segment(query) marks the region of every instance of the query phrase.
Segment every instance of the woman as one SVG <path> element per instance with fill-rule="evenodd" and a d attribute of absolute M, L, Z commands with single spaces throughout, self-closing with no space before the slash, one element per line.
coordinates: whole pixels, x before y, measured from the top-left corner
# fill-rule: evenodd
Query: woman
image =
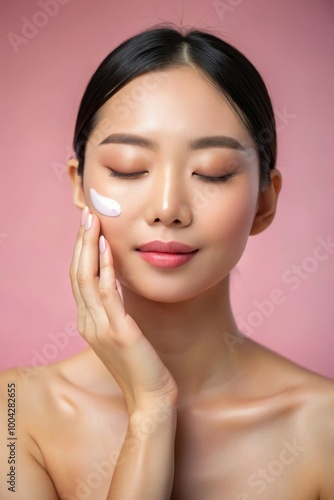
<path fill-rule="evenodd" d="M 272 105 L 263 80 L 255 68 L 240 52 L 214 35 L 194 30 L 184 33 L 168 26 L 156 26 L 125 41 L 106 57 L 91 78 L 81 102 L 73 140 L 76 156 L 68 164 L 75 205 L 83 211 L 70 269 L 72 288 L 78 311 L 78 330 L 90 347 L 82 353 L 50 366 L 26 386 L 15 369 L 1 374 L 2 408 L 6 405 L 12 386 L 16 388 L 17 403 L 16 441 L 9 441 L 18 458 L 17 469 L 9 469 L 7 446 L 1 445 L 1 499 L 13 498 L 12 480 L 17 498 L 24 499 L 202 500 L 213 499 L 328 500 L 334 498 L 333 461 L 333 382 L 295 364 L 244 336 L 238 329 L 230 306 L 229 275 L 243 254 L 249 236 L 263 232 L 273 220 L 282 183 L 281 173 L 276 169 L 276 132 Z M 7 414 L 1 413 L 1 429 L 7 429 Z"/>

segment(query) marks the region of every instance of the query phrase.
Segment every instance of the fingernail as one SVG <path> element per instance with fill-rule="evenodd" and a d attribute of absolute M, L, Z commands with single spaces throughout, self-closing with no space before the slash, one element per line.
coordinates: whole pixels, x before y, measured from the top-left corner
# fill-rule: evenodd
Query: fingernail
<path fill-rule="evenodd" d="M 104 252 L 106 248 L 105 239 L 103 235 L 100 235 L 99 240 L 99 249 L 102 254 Z"/>
<path fill-rule="evenodd" d="M 89 214 L 87 217 L 85 224 L 85 229 L 87 230 L 91 227 L 92 221 L 92 214 Z"/>
<path fill-rule="evenodd" d="M 83 226 L 85 224 L 88 212 L 88 206 L 84 206 L 86 207 L 82 210 L 81 219 L 81 225 Z"/>

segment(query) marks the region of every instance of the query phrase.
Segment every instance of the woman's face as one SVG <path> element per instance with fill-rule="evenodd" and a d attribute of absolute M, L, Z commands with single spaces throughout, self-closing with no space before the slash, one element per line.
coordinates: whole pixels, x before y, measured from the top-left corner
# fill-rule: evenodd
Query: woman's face
<path fill-rule="evenodd" d="M 101 222 L 101 232 L 109 242 L 113 255 L 116 274 L 122 285 L 152 300 L 167 302 L 174 302 L 189 299 L 208 289 L 226 277 L 237 263 L 243 254 L 257 209 L 259 189 L 259 165 L 252 140 L 238 116 L 221 93 L 196 71 L 188 68 L 173 68 L 137 77 L 118 92 L 101 108 L 102 115 L 87 144 L 83 190 L 86 203 Z M 169 268 L 156 267 L 142 258 L 136 248 L 152 240 L 175 241 L 185 243 L 198 250 L 193 258 L 181 266 Z M 115 218 L 102 215 L 94 208 L 90 196 L 90 187 L 104 196 L 115 200 L 121 205 L 121 214 Z M 139 136 L 151 144 L 109 142 L 104 144 L 99 144 L 111 134 L 123 134 Z M 202 143 L 191 145 L 194 141 L 211 136 L 225 136 L 231 139 Z M 208 182 L 204 176 L 218 177 L 233 174 L 226 182 Z M 138 173 L 135 177 L 123 178 L 112 176 L 111 169 L 123 174 Z M 237 140 L 244 149 L 230 147 Z"/>

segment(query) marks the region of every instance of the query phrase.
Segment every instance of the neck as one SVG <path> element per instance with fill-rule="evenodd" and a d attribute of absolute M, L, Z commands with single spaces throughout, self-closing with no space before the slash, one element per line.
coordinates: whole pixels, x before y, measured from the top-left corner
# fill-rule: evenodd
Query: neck
<path fill-rule="evenodd" d="M 132 316 L 145 336 L 151 343 L 177 383 L 180 397 L 182 401 L 207 395 L 218 389 L 221 391 L 225 384 L 240 372 L 242 363 L 241 356 L 242 350 L 238 346 L 231 350 L 231 338 L 243 337 L 238 329 L 232 313 L 229 294 L 229 275 L 224 280 L 197 296 L 185 301 L 173 303 L 165 303 L 152 301 L 134 292 L 129 288 L 122 286 L 125 310 Z"/>

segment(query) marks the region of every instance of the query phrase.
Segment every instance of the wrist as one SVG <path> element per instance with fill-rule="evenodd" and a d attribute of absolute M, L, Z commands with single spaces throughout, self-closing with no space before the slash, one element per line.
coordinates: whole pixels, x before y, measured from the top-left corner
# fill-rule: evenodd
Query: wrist
<path fill-rule="evenodd" d="M 136 400 L 127 401 L 128 413 L 130 415 L 139 415 L 141 414 L 146 415 L 160 413 L 164 412 L 169 413 L 175 413 L 179 405 L 177 396 L 165 395 L 162 395 L 153 397 L 145 398 L 136 398 Z"/>
<path fill-rule="evenodd" d="M 153 428 L 165 422 L 173 421 L 177 416 L 177 405 L 168 403 L 165 401 L 158 399 L 153 402 L 137 405 L 129 414 L 129 424 L 135 426 L 140 425 L 148 428 L 153 427 Z"/>

